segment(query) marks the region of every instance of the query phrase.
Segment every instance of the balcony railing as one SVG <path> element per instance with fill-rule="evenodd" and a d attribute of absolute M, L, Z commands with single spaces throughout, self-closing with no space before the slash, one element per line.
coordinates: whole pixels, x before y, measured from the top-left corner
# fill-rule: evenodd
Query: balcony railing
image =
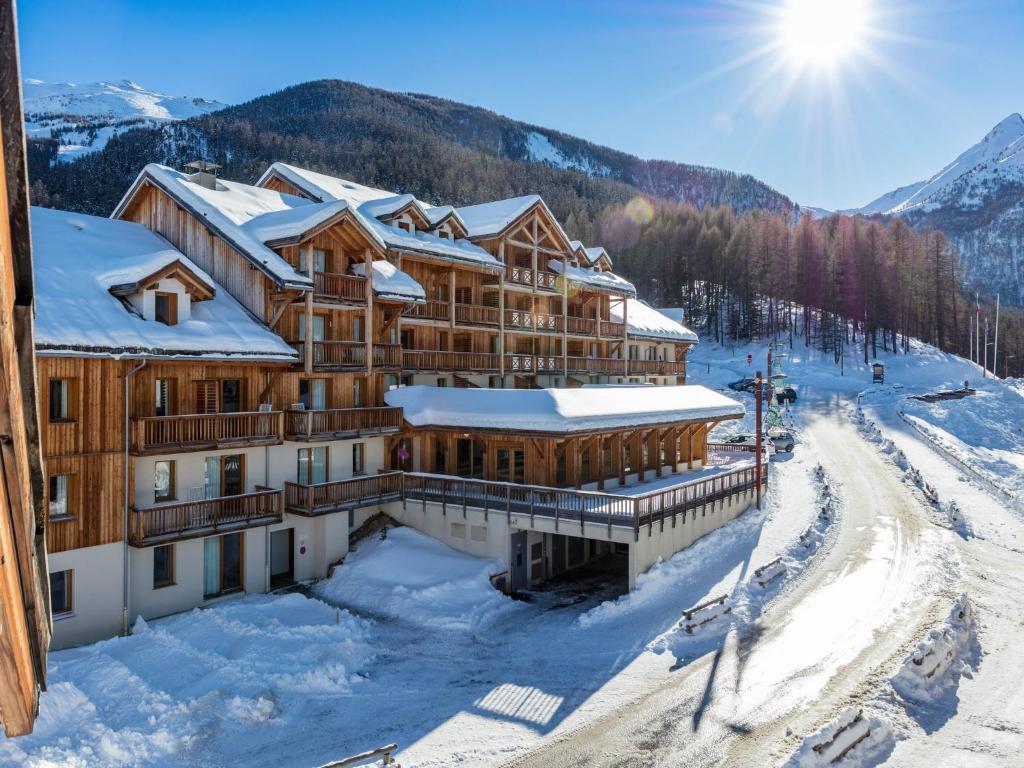
<path fill-rule="evenodd" d="M 600 336 L 607 338 L 620 338 L 625 336 L 625 324 L 620 322 L 605 320 L 600 320 Z"/>
<path fill-rule="evenodd" d="M 491 353 L 459 352 L 424 350 L 403 350 L 403 370 L 416 371 L 495 371 L 499 370 L 499 355 Z"/>
<path fill-rule="evenodd" d="M 654 360 L 629 360 L 629 374 L 680 375 L 685 374 L 685 361 Z"/>
<path fill-rule="evenodd" d="M 441 321 L 449 321 L 450 317 L 450 304 L 446 301 L 431 300 L 419 305 L 415 305 L 405 312 L 405 317 Z"/>
<path fill-rule="evenodd" d="M 532 311 L 523 309 L 505 309 L 505 328 L 508 330 L 516 330 L 533 331 L 534 318 Z"/>
<path fill-rule="evenodd" d="M 534 284 L 534 270 L 529 267 L 521 267 L 509 264 L 506 268 L 506 281 L 518 285 L 528 286 L 532 287 Z M 558 274 L 545 270 L 537 270 L 536 277 L 536 284 L 538 288 L 549 290 L 557 290 Z"/>
<path fill-rule="evenodd" d="M 371 407 L 367 408 L 334 409 L 299 411 L 287 411 L 286 416 L 286 438 L 294 440 L 314 440 L 333 439 L 398 431 L 402 426 L 402 409 L 395 407 Z"/>
<path fill-rule="evenodd" d="M 358 477 L 345 480 L 313 484 L 285 483 L 285 507 L 288 512 L 306 516 L 312 516 L 383 503 L 400 499 L 402 488 L 402 472 L 388 472 L 375 475 Z"/>
<path fill-rule="evenodd" d="M 283 434 L 283 412 L 257 412 L 198 414 L 132 418 L 132 451 L 136 454 L 169 453 L 206 450 L 224 447 L 240 447 L 281 443 Z"/>
<path fill-rule="evenodd" d="M 131 508 L 129 541 L 134 547 L 213 534 L 227 530 L 236 530 L 279 522 L 282 518 L 282 491 L 270 489 L 239 495 L 191 502 L 166 504 L 147 508 Z"/>
<path fill-rule="evenodd" d="M 566 321 L 566 329 L 568 333 L 577 335 L 594 336 L 597 334 L 598 323 L 597 319 L 572 316 L 567 316 Z"/>
<path fill-rule="evenodd" d="M 477 325 L 498 326 L 500 322 L 500 310 L 496 307 L 482 305 L 464 304 L 458 303 L 454 305 L 455 307 L 455 322 L 459 324 L 470 325 Z"/>
<path fill-rule="evenodd" d="M 313 366 L 324 369 L 353 368 L 357 369 L 366 368 L 366 343 L 357 341 L 318 340 L 313 342 Z M 373 344 L 373 363 L 375 367 L 398 368 L 401 363 L 401 347 L 393 344 Z M 305 342 L 293 341 L 288 343 L 297 350 L 300 362 L 304 360 L 305 352 Z"/>
<path fill-rule="evenodd" d="M 366 296 L 366 278 L 339 273 L 323 272 L 315 272 L 313 277 L 314 283 L 314 292 L 319 298 L 340 299 L 350 301 L 365 302 Z"/>
<path fill-rule="evenodd" d="M 534 355 L 513 353 L 505 355 L 505 370 L 510 373 L 531 374 L 535 372 L 535 360 Z"/>

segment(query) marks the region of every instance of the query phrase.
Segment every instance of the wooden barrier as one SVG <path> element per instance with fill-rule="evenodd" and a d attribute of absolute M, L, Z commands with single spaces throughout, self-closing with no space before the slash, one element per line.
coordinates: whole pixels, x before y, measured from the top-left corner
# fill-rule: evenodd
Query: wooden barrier
<path fill-rule="evenodd" d="M 398 751 L 398 745 L 394 743 L 387 745 L 320 766 L 319 768 L 351 768 L 379 758 L 383 758 L 383 765 L 397 768 L 401 768 L 399 764 L 395 761 L 392 755 Z"/>

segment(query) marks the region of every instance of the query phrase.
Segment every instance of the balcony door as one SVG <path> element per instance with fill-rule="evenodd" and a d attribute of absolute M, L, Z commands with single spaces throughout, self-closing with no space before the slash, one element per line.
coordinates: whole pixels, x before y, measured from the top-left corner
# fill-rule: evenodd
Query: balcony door
<path fill-rule="evenodd" d="M 521 484 L 525 482 L 525 458 L 523 450 L 499 448 L 496 453 L 496 477 L 497 481 L 517 483 Z"/>
<path fill-rule="evenodd" d="M 243 541 L 241 533 L 233 533 L 204 539 L 204 598 L 209 598 L 242 589 Z"/>
<path fill-rule="evenodd" d="M 242 384 L 240 380 L 234 379 L 227 379 L 223 380 L 208 380 L 195 382 L 196 401 L 196 414 L 237 413 L 243 410 L 242 391 Z"/>
<path fill-rule="evenodd" d="M 205 459 L 204 474 L 204 484 L 205 498 L 210 499 L 229 496 L 243 495 L 245 486 L 244 473 L 244 456 L 240 454 L 208 457 Z"/>

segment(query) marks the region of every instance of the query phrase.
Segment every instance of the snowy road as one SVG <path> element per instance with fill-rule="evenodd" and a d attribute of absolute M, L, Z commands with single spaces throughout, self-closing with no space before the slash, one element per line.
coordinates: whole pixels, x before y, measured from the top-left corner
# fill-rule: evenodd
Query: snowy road
<path fill-rule="evenodd" d="M 543 766 L 770 765 L 791 752 L 804 734 L 814 731 L 860 693 L 881 686 L 902 655 L 947 611 L 954 592 L 956 564 L 943 554 L 952 535 L 927 523 L 919 498 L 902 480 L 899 470 L 863 439 L 845 415 L 839 400 L 810 402 L 819 415 L 809 418 L 802 433 L 805 449 L 813 450 L 839 485 L 844 504 L 832 545 L 768 607 L 758 623 L 730 633 L 719 649 L 678 670 L 670 682 L 612 714 L 547 744 L 513 766 Z"/>

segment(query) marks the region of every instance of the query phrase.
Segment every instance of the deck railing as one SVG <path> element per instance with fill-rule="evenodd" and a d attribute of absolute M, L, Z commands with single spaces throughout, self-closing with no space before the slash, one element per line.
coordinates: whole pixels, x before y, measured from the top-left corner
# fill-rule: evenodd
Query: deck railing
<path fill-rule="evenodd" d="M 278 522 L 282 519 L 282 492 L 278 490 L 264 490 L 245 494 L 190 502 L 165 504 L 146 508 L 131 508 L 129 542 L 135 546 L 143 546 L 154 543 L 206 535 L 227 529 L 235 530 Z"/>
<path fill-rule="evenodd" d="M 321 272 L 315 272 L 313 277 L 314 283 L 314 292 L 319 296 L 342 299 L 353 301 L 366 301 L 366 278 L 341 273 Z"/>
<path fill-rule="evenodd" d="M 500 308 L 483 305 L 466 304 L 458 303 L 453 306 L 455 306 L 455 322 L 460 324 L 496 326 L 500 324 Z"/>
<path fill-rule="evenodd" d="M 285 433 L 288 438 L 301 440 L 328 439 L 335 439 L 345 436 L 354 436 L 387 432 L 400 430 L 402 425 L 402 409 L 397 407 L 360 407 L 360 408 L 290 411 L 286 413 Z"/>
<path fill-rule="evenodd" d="M 375 504 L 380 504 L 400 499 L 402 492 L 402 472 L 395 471 L 372 475 L 362 476 L 339 481 L 335 481 L 313 484 L 285 483 L 285 508 L 292 513 L 308 516 L 323 514 Z"/>
<path fill-rule="evenodd" d="M 591 318 L 579 317 L 570 315 L 566 317 L 566 329 L 568 333 L 577 335 L 596 336 L 598 325 L 598 320 Z"/>
<path fill-rule="evenodd" d="M 426 350 L 404 350 L 402 357 L 404 370 L 439 371 L 499 371 L 499 355 L 491 353 L 457 352 Z"/>
<path fill-rule="evenodd" d="M 620 338 L 625 336 L 625 327 L 624 323 L 620 322 L 605 320 L 600 320 L 600 336 L 607 338 Z"/>
<path fill-rule="evenodd" d="M 313 342 L 313 365 L 322 368 L 366 368 L 367 352 L 366 342 L 356 341 L 318 340 Z M 401 363 L 401 346 L 393 344 L 373 344 L 373 365 L 379 367 L 397 368 Z M 305 341 L 292 341 L 288 343 L 297 350 L 300 362 L 305 359 Z"/>
<path fill-rule="evenodd" d="M 534 286 L 534 270 L 529 267 L 523 267 L 512 265 L 507 265 L 505 281 L 519 285 L 530 286 Z M 559 274 L 538 268 L 536 275 L 536 284 L 538 288 L 550 290 L 557 290 L 557 283 L 558 275 Z"/>
<path fill-rule="evenodd" d="M 256 412 L 196 414 L 132 418 L 132 451 L 137 454 L 179 452 L 205 450 L 221 447 L 240 447 L 281 443 L 283 434 L 283 413 L 279 411 L 269 412 Z"/>
<path fill-rule="evenodd" d="M 443 321 L 448 321 L 450 318 L 450 304 L 446 301 L 431 300 L 423 304 L 413 306 L 405 312 L 405 317 Z"/>

